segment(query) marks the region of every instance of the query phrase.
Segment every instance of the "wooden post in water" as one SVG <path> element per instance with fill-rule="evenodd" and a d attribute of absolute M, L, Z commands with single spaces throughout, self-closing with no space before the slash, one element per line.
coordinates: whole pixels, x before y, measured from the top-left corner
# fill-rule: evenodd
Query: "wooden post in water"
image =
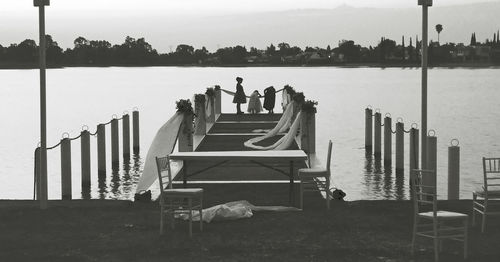
<path fill-rule="evenodd" d="M 82 191 L 84 191 L 89 189 L 91 185 L 91 176 L 90 143 L 90 134 L 88 130 L 83 130 L 81 133 L 81 177 Z"/>
<path fill-rule="evenodd" d="M 214 89 L 215 89 L 216 96 L 215 99 L 215 113 L 218 115 L 222 114 L 221 113 L 221 93 L 220 86 L 216 85 Z"/>
<path fill-rule="evenodd" d="M 416 124 L 413 124 L 411 129 L 410 130 L 409 141 L 410 139 L 409 153 L 409 157 L 410 179 L 409 181 L 411 186 L 415 174 L 414 169 L 418 169 L 419 167 L 419 131 L 416 127 Z"/>
<path fill-rule="evenodd" d="M 97 127 L 97 151 L 98 173 L 99 177 L 100 177 L 106 174 L 106 144 L 105 129 L 105 125 L 100 123 Z"/>
<path fill-rule="evenodd" d="M 374 117 L 375 118 L 374 125 L 374 154 L 376 159 L 380 159 L 381 157 L 381 113 L 376 111 Z"/>
<path fill-rule="evenodd" d="M 134 154 L 138 154 L 140 150 L 139 142 L 139 111 L 135 110 L 134 110 L 132 115 L 133 119 L 133 152 Z"/>
<path fill-rule="evenodd" d="M 458 200 L 460 197 L 459 191 L 460 185 L 460 151 L 459 142 L 457 139 L 453 139 L 449 148 L 448 149 L 448 200 Z"/>
<path fill-rule="evenodd" d="M 119 143 L 118 124 L 118 120 L 115 115 L 114 117 L 111 121 L 111 152 L 112 164 L 112 168 L 115 169 L 119 167 Z"/>
<path fill-rule="evenodd" d="M 388 165 L 390 166 L 392 162 L 392 121 L 390 116 L 391 115 L 387 113 L 385 116 L 384 121 L 384 165 Z"/>
<path fill-rule="evenodd" d="M 179 152 L 192 152 L 193 150 L 193 113 L 184 113 L 184 119 L 180 128 L 179 136 L 178 141 L 178 148 Z"/>
<path fill-rule="evenodd" d="M 372 109 L 370 108 L 366 108 L 365 111 L 365 150 L 370 151 L 372 151 L 373 141 L 373 133 L 372 135 L 373 124 Z"/>
<path fill-rule="evenodd" d="M 315 149 L 315 118 L 316 114 L 312 112 L 306 112 L 308 113 L 303 113 L 302 112 L 300 122 L 301 120 L 300 135 L 300 148 L 308 154 L 313 154 L 316 152 Z"/>
<path fill-rule="evenodd" d="M 71 200 L 72 198 L 71 165 L 71 142 L 69 138 L 63 138 L 61 141 L 61 188 L 62 200 Z"/>
<path fill-rule="evenodd" d="M 123 155 L 124 159 L 129 159 L 130 157 L 130 121 L 129 114 L 127 113 L 123 115 L 122 120 L 122 130 L 123 138 L 122 136 L 123 144 Z"/>
<path fill-rule="evenodd" d="M 396 124 L 396 153 L 395 151 L 396 157 L 396 173 L 400 172 L 401 173 L 404 169 L 404 124 L 402 121 L 402 119 L 398 119 L 397 123 Z"/>
<path fill-rule="evenodd" d="M 435 134 L 434 130 L 429 130 L 427 138 L 427 168 L 428 170 L 432 170 L 434 171 L 431 176 L 424 177 L 423 180 L 423 184 L 426 185 L 436 187 L 437 181 L 437 138 Z"/>
<path fill-rule="evenodd" d="M 204 95 L 199 95 L 198 99 L 195 98 L 195 116 L 196 114 L 195 121 L 195 128 L 194 135 L 205 135 L 206 133 L 207 128 L 205 105 L 206 101 Z"/>

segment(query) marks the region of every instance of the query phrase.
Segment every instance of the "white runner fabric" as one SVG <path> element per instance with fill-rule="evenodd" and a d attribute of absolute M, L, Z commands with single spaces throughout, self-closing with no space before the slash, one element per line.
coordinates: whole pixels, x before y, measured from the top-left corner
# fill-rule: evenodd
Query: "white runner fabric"
<path fill-rule="evenodd" d="M 184 117 L 184 113 L 177 112 L 157 131 L 156 135 L 153 140 L 146 157 L 144 168 L 137 187 L 136 192 L 139 192 L 143 190 L 147 190 L 156 180 L 158 177 L 155 156 L 165 156 L 173 152 L 177 139 L 180 127 L 183 121 Z"/>
<path fill-rule="evenodd" d="M 245 146 L 253 149 L 262 150 L 285 150 L 289 148 L 293 142 L 300 126 L 301 112 L 299 112 L 296 117 L 294 121 L 287 134 L 281 138 L 272 145 L 268 146 L 259 146 L 255 144 L 267 138 L 274 136 L 275 135 L 269 135 L 273 132 L 269 132 L 268 134 L 250 139 L 243 143 Z"/>
<path fill-rule="evenodd" d="M 248 147 L 252 148 L 252 144 L 254 144 L 265 139 L 272 137 L 285 130 L 286 130 L 285 126 L 290 126 L 289 123 L 293 114 L 293 107 L 291 103 L 286 109 L 282 115 L 280 119 L 274 128 L 270 130 L 258 129 L 251 131 L 255 133 L 268 132 L 265 135 L 253 138 L 250 139 L 243 143 L 247 147 Z"/>
<path fill-rule="evenodd" d="M 247 201 L 245 200 L 241 200 L 218 205 L 208 208 L 202 210 L 202 217 L 203 221 L 209 223 L 213 221 L 234 220 L 244 218 L 248 218 L 253 216 L 253 211 L 274 211 L 278 212 L 289 211 L 300 211 L 300 209 L 294 207 L 276 206 L 255 206 Z M 193 221 L 200 221 L 199 211 L 192 211 L 192 217 Z M 185 220 L 189 220 L 189 215 L 184 213 L 185 214 L 176 214 L 176 218 L 179 218 Z"/>
<path fill-rule="evenodd" d="M 288 104 L 292 102 L 292 100 L 290 94 L 288 94 L 286 87 L 284 90 L 283 88 L 282 95 L 282 108 L 285 108 Z"/>

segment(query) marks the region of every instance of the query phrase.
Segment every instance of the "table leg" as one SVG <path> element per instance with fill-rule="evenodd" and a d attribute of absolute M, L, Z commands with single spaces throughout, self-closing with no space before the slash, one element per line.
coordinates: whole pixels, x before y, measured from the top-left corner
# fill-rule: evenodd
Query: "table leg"
<path fill-rule="evenodd" d="M 290 205 L 294 206 L 294 186 L 293 169 L 293 161 L 290 161 L 290 171 L 289 176 L 290 180 L 289 197 L 289 201 Z"/>
<path fill-rule="evenodd" d="M 183 187 L 186 188 L 187 184 L 187 161 L 185 160 L 183 160 Z"/>

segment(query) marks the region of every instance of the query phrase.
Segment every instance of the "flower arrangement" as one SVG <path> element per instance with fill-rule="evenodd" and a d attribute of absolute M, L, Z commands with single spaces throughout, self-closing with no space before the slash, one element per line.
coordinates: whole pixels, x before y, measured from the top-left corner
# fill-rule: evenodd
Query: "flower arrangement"
<path fill-rule="evenodd" d="M 204 103 L 205 101 L 205 95 L 203 94 L 195 94 L 194 97 L 195 105 L 198 104 Z"/>
<path fill-rule="evenodd" d="M 190 100 L 188 99 L 182 99 L 176 102 L 176 106 L 177 112 L 186 113 L 193 113 L 193 108 Z"/>
<path fill-rule="evenodd" d="M 304 103 L 305 99 L 305 97 L 303 93 L 304 92 L 299 92 L 295 93 L 292 97 L 292 100 L 296 102 L 297 104 L 301 104 Z"/>
<path fill-rule="evenodd" d="M 302 104 L 301 108 L 302 112 L 309 113 L 317 113 L 317 109 L 316 107 L 318 103 L 317 101 L 307 100 Z"/>
<path fill-rule="evenodd" d="M 215 85 L 214 88 L 216 91 L 221 89 L 222 88 L 218 85 Z"/>
<path fill-rule="evenodd" d="M 205 93 L 209 98 L 211 98 L 215 97 L 216 93 L 214 88 L 213 87 L 209 87 L 209 89 L 208 87 Z"/>
<path fill-rule="evenodd" d="M 296 92 L 293 87 L 287 84 L 287 85 L 284 86 L 284 90 L 286 90 L 288 94 L 290 94 L 291 97 L 293 97 L 293 96 Z"/>

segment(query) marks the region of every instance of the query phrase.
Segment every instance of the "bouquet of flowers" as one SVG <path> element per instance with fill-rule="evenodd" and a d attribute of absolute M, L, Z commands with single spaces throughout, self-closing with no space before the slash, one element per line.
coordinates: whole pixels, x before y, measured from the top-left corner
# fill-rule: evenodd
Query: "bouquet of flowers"
<path fill-rule="evenodd" d="M 182 99 L 176 102 L 176 104 L 177 112 L 188 113 L 193 113 L 193 108 L 190 100 L 188 99 Z"/>
<path fill-rule="evenodd" d="M 308 100 L 304 102 L 301 107 L 302 112 L 309 113 L 317 113 L 317 109 L 316 107 L 318 103 L 317 101 Z"/>

